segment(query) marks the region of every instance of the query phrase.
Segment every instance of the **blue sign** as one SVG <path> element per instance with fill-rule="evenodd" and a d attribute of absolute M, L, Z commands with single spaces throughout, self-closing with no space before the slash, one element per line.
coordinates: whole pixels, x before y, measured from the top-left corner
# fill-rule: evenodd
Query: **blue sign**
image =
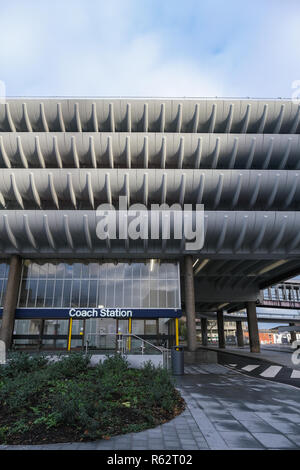
<path fill-rule="evenodd" d="M 122 308 L 87 308 L 17 308 L 15 318 L 18 319 L 67 319 L 71 318 L 76 319 L 104 318 L 117 319 L 142 318 L 180 318 L 182 314 L 182 309 L 148 309 Z M 3 307 L 0 310 L 0 318 L 2 317 Z"/>

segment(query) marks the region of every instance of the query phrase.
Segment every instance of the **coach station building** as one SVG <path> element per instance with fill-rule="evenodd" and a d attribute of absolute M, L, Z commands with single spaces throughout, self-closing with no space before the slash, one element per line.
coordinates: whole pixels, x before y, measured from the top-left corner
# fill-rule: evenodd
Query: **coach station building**
<path fill-rule="evenodd" d="M 256 307 L 262 289 L 300 273 L 300 105 L 287 100 L 211 99 L 19 99 L 9 99 L 0 106 L 0 337 L 8 347 L 37 346 L 43 349 L 65 349 L 72 322 L 71 348 L 79 347 L 90 334 L 99 333 L 129 332 L 158 342 L 164 340 L 170 345 L 174 343 L 176 319 L 184 315 L 187 321 L 187 346 L 190 352 L 197 350 L 195 317 L 201 317 L 202 335 L 205 339 L 206 315 L 214 315 L 218 321 L 219 345 L 224 347 L 224 313 L 246 308 L 251 351 L 259 351 Z M 119 197 L 125 198 L 128 210 L 134 204 L 140 204 L 150 213 L 153 204 L 184 207 L 189 204 L 194 226 L 197 219 L 197 205 L 203 205 L 203 244 L 191 246 L 184 230 L 178 227 L 178 217 L 170 217 L 169 233 L 164 233 L 162 213 L 157 219 L 158 236 L 134 239 L 130 237 L 98 236 L 99 215 L 96 209 L 105 204 L 120 213 Z"/>

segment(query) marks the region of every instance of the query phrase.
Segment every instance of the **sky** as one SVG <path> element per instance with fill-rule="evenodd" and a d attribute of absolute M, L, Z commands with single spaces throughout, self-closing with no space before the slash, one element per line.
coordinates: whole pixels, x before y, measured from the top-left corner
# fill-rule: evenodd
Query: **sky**
<path fill-rule="evenodd" d="M 292 83 L 300 78 L 300 0 L 294 0 L 175 0 L 35 0 L 0 0 L 0 80 L 4 82 L 7 96 L 86 96 L 227 97 L 290 98 L 293 92 Z"/>
<path fill-rule="evenodd" d="M 300 0 L 290 0 L 97 0 L 0 0 L 0 81 L 4 83 L 7 96 L 110 96 L 145 97 L 214 97 L 291 98 L 295 81 L 300 80 Z"/>

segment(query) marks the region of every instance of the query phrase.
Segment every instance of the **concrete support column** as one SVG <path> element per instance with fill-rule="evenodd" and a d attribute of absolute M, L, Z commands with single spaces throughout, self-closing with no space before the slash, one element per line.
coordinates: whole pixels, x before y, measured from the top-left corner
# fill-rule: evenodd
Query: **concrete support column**
<path fill-rule="evenodd" d="M 295 341 L 297 340 L 296 332 L 295 331 L 291 331 L 290 333 L 291 337 L 290 342 L 291 344 Z M 295 324 L 294 323 L 290 323 L 289 326 L 295 326 Z"/>
<path fill-rule="evenodd" d="M 185 297 L 185 310 L 187 325 L 187 347 L 190 352 L 196 351 L 197 346 L 196 333 L 195 303 L 194 285 L 193 264 L 193 259 L 191 255 L 187 255 L 184 259 L 184 275 Z"/>
<path fill-rule="evenodd" d="M 236 323 L 236 327 L 237 343 L 238 347 L 243 347 L 244 345 L 244 341 L 242 325 L 242 321 L 237 321 Z"/>
<path fill-rule="evenodd" d="M 11 347 L 15 318 L 15 311 L 17 303 L 20 283 L 21 274 L 22 266 L 22 261 L 20 257 L 16 255 L 13 255 L 10 260 L 10 265 L 4 300 L 3 309 L 2 323 L 0 333 L 0 339 L 5 342 L 7 351 Z"/>
<path fill-rule="evenodd" d="M 208 339 L 207 332 L 207 319 L 205 318 L 201 318 L 201 326 L 202 344 L 203 346 L 207 346 L 207 337 Z"/>
<path fill-rule="evenodd" d="M 260 345 L 259 334 L 257 318 L 256 311 L 256 303 L 253 301 L 246 303 L 247 312 L 248 326 L 249 337 L 250 347 L 250 351 L 255 353 L 260 352 Z"/>
<path fill-rule="evenodd" d="M 226 347 L 225 342 L 224 322 L 224 320 L 223 311 L 221 310 L 219 311 L 217 311 L 217 320 L 218 332 L 218 336 L 219 348 L 224 348 Z"/>

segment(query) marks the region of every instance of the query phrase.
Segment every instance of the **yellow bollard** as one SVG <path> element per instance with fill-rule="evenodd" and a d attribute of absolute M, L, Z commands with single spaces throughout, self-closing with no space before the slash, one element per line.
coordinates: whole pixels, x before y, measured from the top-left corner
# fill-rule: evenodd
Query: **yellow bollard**
<path fill-rule="evenodd" d="M 176 342 L 176 346 L 179 346 L 179 321 L 177 317 L 175 320 L 175 328 Z"/>
<path fill-rule="evenodd" d="M 71 317 L 69 321 L 69 326 L 68 341 L 68 346 L 67 350 L 70 351 L 71 347 L 71 343 L 72 329 L 72 323 L 73 319 Z"/>
<path fill-rule="evenodd" d="M 128 323 L 128 333 L 131 334 L 132 332 L 132 320 L 133 319 L 129 318 Z M 131 348 L 131 336 L 129 336 L 128 341 L 128 349 L 130 352 Z"/>

